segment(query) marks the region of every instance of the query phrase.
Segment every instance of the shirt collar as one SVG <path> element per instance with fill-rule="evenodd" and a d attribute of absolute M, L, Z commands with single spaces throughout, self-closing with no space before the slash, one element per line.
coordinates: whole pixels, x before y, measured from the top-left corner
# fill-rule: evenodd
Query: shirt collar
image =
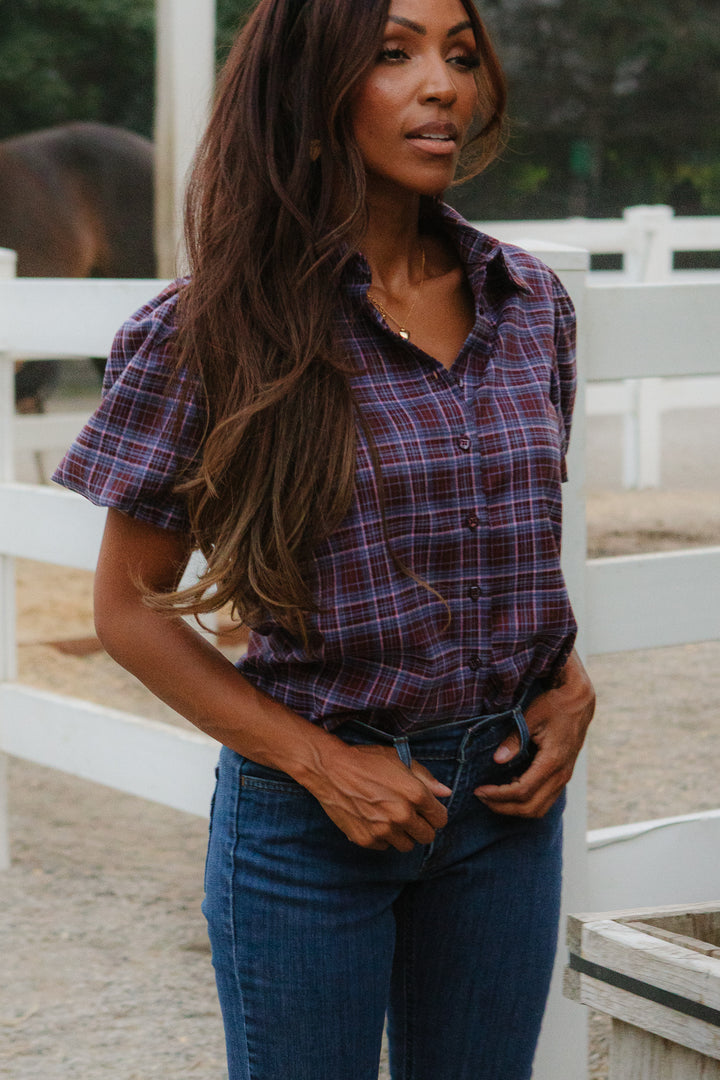
<path fill-rule="evenodd" d="M 476 282 L 482 287 L 487 281 L 496 289 L 505 289 L 530 293 L 531 289 L 523 276 L 519 251 L 481 232 L 464 219 L 457 211 L 445 204 L 437 203 L 434 207 L 434 212 L 442 227 L 455 245 L 474 291 Z"/>
<path fill-rule="evenodd" d="M 465 268 L 473 293 L 477 296 L 486 285 L 494 291 L 518 291 L 528 293 L 532 292 L 523 275 L 520 252 L 479 231 L 463 218 L 457 211 L 443 203 L 432 202 L 426 210 L 426 220 L 443 230 L 454 245 Z M 371 271 L 368 263 L 361 251 L 355 251 L 346 264 L 343 276 L 349 294 L 357 297 L 365 294 L 371 282 Z"/>

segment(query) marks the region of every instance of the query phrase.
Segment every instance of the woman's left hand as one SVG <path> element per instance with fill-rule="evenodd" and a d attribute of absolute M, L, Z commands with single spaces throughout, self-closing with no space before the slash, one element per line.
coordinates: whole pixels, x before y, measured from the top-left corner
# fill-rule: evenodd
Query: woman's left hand
<path fill-rule="evenodd" d="M 474 794 L 492 810 L 500 814 L 534 818 L 544 816 L 554 803 L 571 777 L 595 708 L 595 694 L 589 677 L 577 653 L 573 651 L 559 676 L 559 685 L 535 698 L 524 713 L 531 739 L 537 745 L 537 752 L 531 764 L 521 776 L 504 785 L 478 787 Z M 507 763 L 520 751 L 519 737 L 513 733 L 500 746 L 493 757 L 497 763 Z"/>

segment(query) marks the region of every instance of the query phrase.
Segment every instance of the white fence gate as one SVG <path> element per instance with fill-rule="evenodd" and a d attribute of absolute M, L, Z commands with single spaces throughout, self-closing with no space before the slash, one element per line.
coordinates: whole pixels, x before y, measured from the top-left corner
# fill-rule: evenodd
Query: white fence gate
<path fill-rule="evenodd" d="M 94 567 L 105 514 L 69 492 L 14 482 L 13 360 L 16 355 L 66 356 L 106 354 L 115 328 L 163 284 L 146 281 L 9 280 L 0 281 L 0 754 L 14 755 L 193 813 L 206 814 L 217 747 L 208 737 L 35 689 L 17 682 L 13 558 L 20 557 L 89 570 Z M 587 254 L 541 243 L 529 245 L 559 272 L 577 303 L 581 329 L 581 385 L 571 459 L 571 482 L 566 493 L 566 572 L 584 632 L 583 651 L 594 654 L 706 640 L 720 636 L 720 548 L 586 561 L 583 489 L 584 455 L 583 382 L 720 374 L 720 358 L 706 344 L 720 339 L 720 283 L 710 281 L 631 284 L 587 276 Z M 535 1072 L 537 1080 L 580 1080 L 586 1068 L 582 1010 L 562 999 L 556 985 Z M 582 765 L 572 786 L 568 838 L 566 909 L 583 910 L 594 901 L 587 891 L 584 778 Z M 633 879 L 624 879 L 626 889 L 640 889 L 654 852 L 641 844 L 633 851 Z M 685 865 L 682 880 L 673 879 L 672 860 L 666 867 L 666 884 L 684 898 L 689 884 Z M 715 841 L 720 841 L 720 817 L 706 819 Z M 612 837 L 595 846 L 606 856 Z M 8 848 L 3 836 L 0 858 L 7 864 Z M 0 800 L 5 795 L 0 775 Z"/>

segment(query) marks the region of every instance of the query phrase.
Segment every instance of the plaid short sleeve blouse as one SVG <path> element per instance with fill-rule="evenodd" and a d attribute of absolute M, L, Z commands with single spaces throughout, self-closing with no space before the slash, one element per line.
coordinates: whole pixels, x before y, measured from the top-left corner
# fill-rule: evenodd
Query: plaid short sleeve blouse
<path fill-rule="evenodd" d="M 463 262 L 475 300 L 475 324 L 450 371 L 394 332 L 366 299 L 371 271 L 359 253 L 350 263 L 345 276 L 349 314 L 339 317 L 342 342 L 356 367 L 351 386 L 379 456 L 385 496 L 384 529 L 377 482 L 365 436 L 359 429 L 355 495 L 346 519 L 316 550 L 308 572 L 320 612 L 310 617 L 307 646 L 270 621 L 254 634 L 240 670 L 257 686 L 311 720 L 332 729 L 357 714 L 393 733 L 491 712 L 514 703 L 533 680 L 553 675 L 572 649 L 576 628 L 560 566 L 561 490 L 575 387 L 574 345 L 575 323 L 571 302 L 556 276 L 533 256 L 478 233 L 449 208 L 441 208 L 442 224 Z M 66 455 L 53 479 L 101 505 L 111 506 L 161 528 L 187 529 L 186 507 L 173 489 L 175 477 L 197 454 L 203 435 L 203 416 L 190 387 L 170 382 L 177 283 L 135 314 L 118 333 L 108 364 L 102 403 Z M 393 554 L 421 580 L 404 575 Z"/>

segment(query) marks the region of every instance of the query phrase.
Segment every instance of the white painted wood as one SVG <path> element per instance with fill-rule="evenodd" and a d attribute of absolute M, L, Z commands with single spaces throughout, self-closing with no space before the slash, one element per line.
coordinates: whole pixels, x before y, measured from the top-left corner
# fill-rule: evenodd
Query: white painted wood
<path fill-rule="evenodd" d="M 640 206 L 628 208 L 624 211 L 624 220 L 628 228 L 630 240 L 626 255 L 625 270 L 634 281 L 663 281 L 669 278 L 673 271 L 672 251 L 667 238 L 667 229 L 673 217 L 672 207 L 661 205 L 659 206 Z"/>
<path fill-rule="evenodd" d="M 15 417 L 14 426 L 15 451 L 28 450 L 39 452 L 64 448 L 70 444 L 88 419 L 88 412 L 55 412 L 38 415 L 20 415 Z"/>
<path fill-rule="evenodd" d="M 720 635 L 720 547 L 589 560 L 587 565 L 588 653 L 594 655 L 717 639 Z"/>
<path fill-rule="evenodd" d="M 594 344 L 589 357 L 588 379 L 598 381 L 660 376 L 697 375 L 717 375 L 720 364 L 716 350 L 707 346 L 720 338 L 720 279 L 717 283 L 615 284 L 598 283 L 590 277 L 585 312 L 589 340 Z"/>
<path fill-rule="evenodd" d="M 182 215 L 186 177 L 206 120 L 214 83 L 215 51 L 215 0 L 156 0 L 156 93 L 155 126 L 156 168 L 155 203 L 156 251 L 159 273 L 172 278 L 182 270 L 184 261 L 182 253 Z"/>
<path fill-rule="evenodd" d="M 720 251 L 720 216 L 674 217 L 670 207 L 653 207 L 629 207 L 624 212 L 623 219 L 597 219 L 575 218 L 556 220 L 476 222 L 478 228 L 504 241 L 523 246 L 522 239 L 528 236 L 570 245 L 587 250 L 593 254 L 623 254 L 626 264 L 623 271 L 599 272 L 609 279 L 638 281 L 665 280 L 672 265 L 672 252 L 689 250 Z M 709 280 L 718 277 L 718 271 L 672 271 L 674 277 L 679 275 Z"/>
<path fill-rule="evenodd" d="M 657 396 L 654 402 L 654 408 L 661 413 L 673 410 L 703 408 L 708 407 L 715 408 L 720 406 L 720 379 L 716 376 L 664 378 L 655 381 Z M 625 380 L 620 382 L 595 382 L 588 385 L 586 412 L 587 416 L 616 415 L 632 411 L 636 408 L 636 401 L 633 389 L 637 380 Z"/>
<path fill-rule="evenodd" d="M 13 250 L 0 247 L 0 279 L 11 278 L 15 276 L 17 263 L 17 255 Z"/>
<path fill-rule="evenodd" d="M 82 701 L 8 683 L 0 688 L 0 751 L 189 813 L 207 816 L 214 782 L 214 770 L 219 748 L 217 743 L 200 732 L 143 719 Z"/>
<path fill-rule="evenodd" d="M 558 273 L 571 296 L 578 312 L 578 363 L 579 375 L 576 414 L 579 422 L 574 424 L 568 461 L 569 480 L 564 490 L 564 520 L 563 567 L 581 632 L 577 648 L 583 656 L 586 649 L 585 627 L 586 619 L 584 577 L 587 545 L 585 503 L 585 425 L 582 421 L 585 408 L 585 369 L 589 344 L 585 331 L 584 309 L 588 260 L 587 253 L 547 249 L 536 244 L 533 251 Z M 533 1080 L 577 1080 L 587 1074 L 587 1012 L 581 1006 L 566 999 L 562 993 L 564 950 L 559 948 L 533 1071 Z M 588 902 L 586 833 L 587 827 L 587 774 L 584 754 L 577 765 L 567 796 L 568 800 L 564 823 L 564 866 L 561 927 L 567 912 L 585 909 Z"/>
<path fill-rule="evenodd" d="M 7 756 L 0 750 L 0 871 L 9 869 L 11 859 L 9 829 L 7 820 L 9 807 Z"/>
<path fill-rule="evenodd" d="M 115 332 L 128 317 L 162 289 L 167 282 L 153 279 L 121 280 L 37 279 L 23 278 L 0 282 L 0 351 L 10 346 L 16 355 L 39 355 L 43 358 L 89 356 L 103 357 L 108 354 Z M 43 311 L 43 317 L 38 319 L 38 311 Z"/>
<path fill-rule="evenodd" d="M 589 910 L 611 912 L 617 917 L 627 909 L 673 904 L 688 907 L 720 896 L 720 810 L 591 831 L 588 835 L 588 886 Z"/>
<path fill-rule="evenodd" d="M 16 677 L 16 619 L 14 559 L 0 548 L 0 683 Z M 14 439 L 13 434 L 14 408 L 14 356 L 0 345 L 0 484 L 14 479 Z M 9 844 L 6 759 L 0 748 L 0 870 L 8 869 L 10 856 Z M 6 249 L 0 249 L 0 285 L 14 276 L 16 268 L 16 254 Z"/>
<path fill-rule="evenodd" d="M 0 552 L 12 555 L 79 569 L 94 570 L 104 526 L 105 510 L 92 505 L 79 495 L 54 487 L 19 484 L 0 485 Z"/>

